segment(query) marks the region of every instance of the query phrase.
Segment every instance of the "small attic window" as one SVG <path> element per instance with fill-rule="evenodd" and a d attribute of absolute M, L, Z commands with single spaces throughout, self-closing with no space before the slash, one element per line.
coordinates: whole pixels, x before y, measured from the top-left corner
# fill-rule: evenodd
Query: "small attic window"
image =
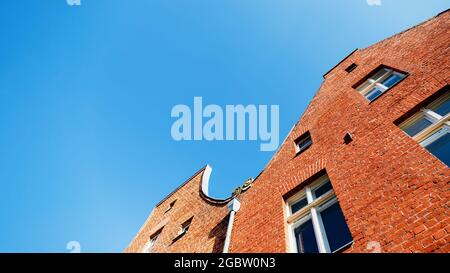
<path fill-rule="evenodd" d="M 166 213 L 170 211 L 174 206 L 177 200 L 174 200 L 174 201 L 170 203 L 165 212 Z"/>
<path fill-rule="evenodd" d="M 301 153 L 307 149 L 312 145 L 312 140 L 309 131 L 298 137 L 294 142 L 295 146 L 297 155 Z"/>
<path fill-rule="evenodd" d="M 344 70 L 348 73 L 349 73 L 353 71 L 355 68 L 356 70 L 357 64 L 353 63 Z"/>

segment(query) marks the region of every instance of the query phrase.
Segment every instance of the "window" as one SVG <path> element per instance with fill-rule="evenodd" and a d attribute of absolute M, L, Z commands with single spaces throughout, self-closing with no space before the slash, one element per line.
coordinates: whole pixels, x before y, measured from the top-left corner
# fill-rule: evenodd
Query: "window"
<path fill-rule="evenodd" d="M 164 213 L 166 213 L 170 211 L 174 206 L 176 202 L 176 200 L 174 200 L 174 201 L 170 203 L 168 207 Z"/>
<path fill-rule="evenodd" d="M 312 141 L 311 136 L 309 132 L 307 132 L 301 136 L 294 141 L 296 149 L 296 153 L 298 154 L 301 153 L 307 149 L 312 145 Z"/>
<path fill-rule="evenodd" d="M 192 217 L 186 221 L 182 224 L 180 229 L 178 233 L 178 236 L 182 236 L 182 235 L 186 234 L 189 229 L 192 222 L 193 217 Z"/>
<path fill-rule="evenodd" d="M 353 63 L 344 70 L 348 73 L 349 73 L 353 71 L 355 68 L 356 70 L 357 64 Z"/>
<path fill-rule="evenodd" d="M 393 86 L 399 82 L 404 78 L 405 78 L 406 74 L 395 71 L 393 69 L 382 67 L 374 72 L 373 75 L 368 77 L 363 83 L 356 87 L 356 89 L 370 101 L 374 100 Z"/>
<path fill-rule="evenodd" d="M 347 132 L 344 136 L 344 144 L 348 144 L 352 142 L 353 140 L 353 135 L 351 133 Z"/>
<path fill-rule="evenodd" d="M 142 251 L 142 253 L 151 253 L 158 238 L 161 233 L 162 230 L 160 230 L 155 233 L 155 234 L 151 236 L 149 240 L 145 245 Z"/>
<path fill-rule="evenodd" d="M 418 142 L 422 146 L 448 166 L 450 166 L 450 91 L 448 87 L 444 94 L 420 110 L 408 119 L 399 125 L 402 130 Z"/>
<path fill-rule="evenodd" d="M 324 175 L 287 200 L 288 217 L 287 221 L 290 229 L 291 252 L 308 253 L 331 253 L 336 252 L 351 244 L 353 240 L 338 202 L 333 190 L 332 185 L 327 175 Z"/>

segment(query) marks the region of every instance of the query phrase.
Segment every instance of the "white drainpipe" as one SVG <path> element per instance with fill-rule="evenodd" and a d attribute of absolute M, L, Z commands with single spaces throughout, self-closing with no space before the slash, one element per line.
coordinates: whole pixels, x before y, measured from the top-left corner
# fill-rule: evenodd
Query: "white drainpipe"
<path fill-rule="evenodd" d="M 228 253 L 229 251 L 229 246 L 231 241 L 231 237 L 234 220 L 236 212 L 240 209 L 240 203 L 238 199 L 236 198 L 235 198 L 229 202 L 227 206 L 230 213 L 229 222 L 228 224 L 226 236 L 223 249 L 223 253 Z"/>

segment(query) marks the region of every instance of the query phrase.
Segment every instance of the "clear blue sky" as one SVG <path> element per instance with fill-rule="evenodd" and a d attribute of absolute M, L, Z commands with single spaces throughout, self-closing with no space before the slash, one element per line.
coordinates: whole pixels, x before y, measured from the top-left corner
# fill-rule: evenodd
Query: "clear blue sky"
<path fill-rule="evenodd" d="M 202 96 L 205 104 L 280 104 L 280 140 L 284 138 L 310 101 L 321 82 L 323 74 L 355 48 L 362 48 L 416 24 L 449 7 L 448 1 L 381 0 L 381 6 L 369 6 L 365 0 L 326 1 L 268 0 L 81 0 L 81 7 L 68 6 L 64 0 L 30 1 L 8 0 L 1 3 L 0 12 L 0 252 L 66 252 L 66 242 L 75 240 L 80 242 L 83 252 L 119 252 L 124 249 L 141 226 L 155 204 L 208 162 L 213 168 L 210 191 L 213 196 L 225 197 L 248 177 L 255 177 L 274 153 L 259 151 L 259 142 L 175 142 L 170 135 L 172 105 L 182 103 L 192 105 L 194 96 Z"/>

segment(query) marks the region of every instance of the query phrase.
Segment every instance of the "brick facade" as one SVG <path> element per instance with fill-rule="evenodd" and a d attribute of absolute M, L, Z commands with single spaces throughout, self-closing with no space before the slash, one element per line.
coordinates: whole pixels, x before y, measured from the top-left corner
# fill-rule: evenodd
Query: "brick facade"
<path fill-rule="evenodd" d="M 207 166 L 199 171 L 157 205 L 154 209 L 146 222 L 128 247 L 124 252 L 141 252 L 151 236 L 161 230 L 160 235 L 151 252 L 222 252 L 228 220 L 226 204 L 228 200 L 217 200 L 207 197 L 202 190 L 202 180 Z M 193 217 L 191 225 L 187 233 L 183 236 L 177 236 L 183 222 Z M 167 211 L 168 207 L 175 200 L 173 208 Z"/>
<path fill-rule="evenodd" d="M 285 141 L 249 190 L 239 196 L 242 206 L 235 219 L 231 241 L 230 252 L 289 252 L 286 219 L 285 196 L 294 190 L 301 189 L 309 178 L 320 172 L 326 172 L 330 179 L 354 242 L 344 252 L 369 252 L 371 242 L 379 243 L 382 252 L 450 252 L 450 169 L 400 129 L 396 122 L 434 94 L 449 85 L 450 13 L 447 11 L 421 24 L 369 47 L 354 52 L 325 75 L 323 83 L 310 104 Z M 162 252 L 206 252 L 219 251 L 220 238 L 224 238 L 227 219 L 226 201 L 208 203 L 198 193 L 201 171 L 159 206 L 126 251 L 137 252 L 152 231 L 163 219 L 163 207 L 174 198 L 179 199 L 167 225 L 155 249 Z M 406 78 L 371 103 L 353 87 L 381 64 L 409 73 Z M 195 215 L 192 229 L 182 241 L 169 245 L 176 228 L 190 214 Z M 309 149 L 297 156 L 293 141 L 306 132 L 310 132 L 313 143 Z M 354 139 L 348 144 L 343 143 L 345 134 L 350 132 Z M 353 63 L 358 65 L 351 73 L 344 70 Z"/>

